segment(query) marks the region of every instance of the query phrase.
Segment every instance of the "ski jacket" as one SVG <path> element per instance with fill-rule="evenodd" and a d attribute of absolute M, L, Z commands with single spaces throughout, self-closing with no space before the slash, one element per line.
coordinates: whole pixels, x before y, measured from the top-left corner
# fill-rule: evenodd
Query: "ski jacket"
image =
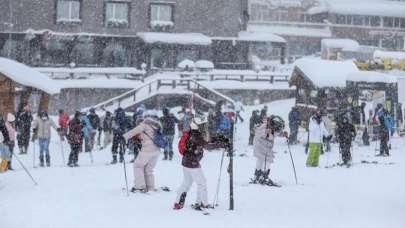
<path fill-rule="evenodd" d="M 176 123 L 180 122 L 179 121 L 173 114 L 169 114 L 160 118 L 160 120 L 162 127 L 162 131 L 163 135 L 173 136 L 175 133 L 175 129 Z"/>
<path fill-rule="evenodd" d="M 9 142 L 10 141 L 14 142 L 16 137 L 16 131 L 12 124 L 11 123 L 6 121 L 5 124 L 5 126 L 7 130 L 9 138 Z"/>
<path fill-rule="evenodd" d="M 189 132 L 189 136 L 186 142 L 185 151 L 182 158 L 182 165 L 187 168 L 201 168 L 200 162 L 203 156 L 204 151 L 203 148 L 204 147 L 206 143 L 200 131 L 196 130 L 192 130 Z"/>
<path fill-rule="evenodd" d="M 137 126 L 123 135 L 126 141 L 134 137 L 140 138 L 142 141 L 142 148 L 140 152 L 141 153 L 154 153 L 158 154 L 160 151 L 160 147 L 156 146 L 153 140 L 155 130 L 161 128 L 161 125 L 159 121 L 154 119 L 154 118 L 147 117 Z"/>
<path fill-rule="evenodd" d="M 52 119 L 48 118 L 45 120 L 42 119 L 38 117 L 38 118 L 35 119 L 33 124 L 33 128 L 36 132 L 37 139 L 38 138 L 44 138 L 48 139 L 51 138 L 51 127 L 53 127 L 56 131 L 58 127 L 57 126 Z"/>
<path fill-rule="evenodd" d="M 325 136 L 326 138 L 329 134 L 325 127 L 324 123 L 321 121 L 319 125 L 313 116 L 312 118 L 311 116 L 309 123 L 309 143 L 322 143 L 323 141 L 323 137 Z"/>
<path fill-rule="evenodd" d="M 255 133 L 253 144 L 254 148 L 254 156 L 259 159 L 264 160 L 265 160 L 270 163 L 272 163 L 274 159 L 273 147 L 274 143 L 274 135 L 270 133 L 268 135 L 267 127 L 267 123 L 263 123 L 258 127 L 256 128 Z"/>
<path fill-rule="evenodd" d="M 356 134 L 355 126 L 353 124 L 347 123 L 341 123 L 343 124 L 339 124 L 337 130 L 337 138 L 339 143 L 344 144 L 350 144 L 353 140 L 355 138 Z"/>
<path fill-rule="evenodd" d="M 90 122 L 89 118 L 85 115 L 81 115 L 80 117 L 80 121 L 81 121 L 83 126 L 82 130 L 83 136 L 87 139 L 88 137 L 89 139 L 90 133 L 93 129 Z"/>
<path fill-rule="evenodd" d="M 59 119 L 58 121 L 60 128 L 65 129 L 67 129 L 69 125 L 69 115 L 67 115 L 64 111 L 63 113 L 59 115 Z"/>
<path fill-rule="evenodd" d="M 113 120 L 112 116 L 106 116 L 103 121 L 103 131 L 106 132 L 110 132 L 111 134 L 112 130 Z"/>
<path fill-rule="evenodd" d="M 100 119 L 98 115 L 96 114 L 89 114 L 88 117 L 89 120 L 91 125 L 94 130 L 97 130 L 101 128 L 100 123 Z"/>
<path fill-rule="evenodd" d="M 295 126 L 300 125 L 301 119 L 300 120 L 300 115 L 297 109 L 295 108 L 291 110 L 288 117 L 289 121 L 289 125 L 291 126 Z"/>
<path fill-rule="evenodd" d="M 25 133 L 29 133 L 31 128 L 31 124 L 33 120 L 33 118 L 30 112 L 22 112 L 17 115 L 16 125 L 17 123 L 17 131 L 23 134 Z"/>
<path fill-rule="evenodd" d="M 262 124 L 262 121 L 260 120 L 260 116 L 257 114 L 253 115 L 252 115 L 250 119 L 249 125 L 250 133 L 252 134 L 256 133 L 255 132 L 256 127 Z"/>
<path fill-rule="evenodd" d="M 81 120 L 79 119 L 72 119 L 69 123 L 69 129 L 68 138 L 69 144 L 74 145 L 81 145 L 83 140 L 83 133 L 82 128 L 84 128 L 84 126 Z"/>
<path fill-rule="evenodd" d="M 128 118 L 123 110 L 118 110 L 116 113 L 115 118 L 114 116 L 112 127 L 113 125 L 113 133 L 115 137 L 119 137 L 123 135 L 124 133 L 128 131 L 132 128 L 132 124 L 130 118 Z"/>

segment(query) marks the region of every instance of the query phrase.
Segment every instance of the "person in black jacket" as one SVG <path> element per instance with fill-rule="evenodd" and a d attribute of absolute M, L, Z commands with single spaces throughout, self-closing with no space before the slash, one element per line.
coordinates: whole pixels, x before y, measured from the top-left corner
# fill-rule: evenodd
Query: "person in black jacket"
<path fill-rule="evenodd" d="M 113 119 L 112 114 L 110 111 L 106 111 L 105 116 L 103 120 L 102 126 L 102 130 L 104 133 L 103 145 L 101 149 L 103 149 L 109 145 L 112 141 L 113 136 L 112 133 L 112 125 Z"/>
<path fill-rule="evenodd" d="M 252 113 L 252 116 L 250 117 L 249 128 L 249 145 L 253 145 L 253 141 L 255 134 L 255 128 L 261 124 L 262 122 L 258 113 L 258 110 L 254 110 Z"/>
<path fill-rule="evenodd" d="M 166 159 L 172 160 L 173 156 L 173 143 L 175 131 L 176 124 L 180 122 L 179 121 L 173 114 L 169 112 L 169 109 L 165 108 L 163 110 L 163 117 L 159 118 L 162 125 L 162 132 L 167 143 L 167 145 L 164 149 L 164 156 L 163 160 L 168 160 Z"/>
<path fill-rule="evenodd" d="M 349 122 L 349 118 L 345 113 L 341 119 L 337 126 L 337 138 L 339 143 L 339 147 L 343 162 L 344 165 L 349 165 L 349 163 L 348 163 L 351 159 L 351 155 L 350 151 L 351 147 L 351 144 L 356 135 L 356 133 L 355 126 Z"/>
<path fill-rule="evenodd" d="M 69 157 L 67 166 L 71 167 L 78 167 L 78 160 L 79 152 L 81 149 L 84 136 L 83 135 L 82 129 L 83 129 L 85 125 L 80 119 L 81 114 L 78 110 L 75 114 L 73 119 L 69 121 L 69 129 L 67 138 L 69 143 L 71 147 L 71 151 Z"/>
<path fill-rule="evenodd" d="M 16 126 L 17 130 L 17 137 L 18 145 L 20 152 L 20 154 L 27 154 L 28 149 L 30 140 L 30 136 L 31 126 L 33 119 L 30 109 L 29 105 L 25 105 L 17 114 Z"/>
<path fill-rule="evenodd" d="M 300 114 L 297 108 L 298 107 L 293 107 L 289 114 L 288 119 L 289 117 L 289 125 L 290 131 L 289 144 L 296 144 L 297 142 L 297 138 L 299 127 L 301 121 L 300 116 Z"/>
<path fill-rule="evenodd" d="M 85 144 L 86 150 L 86 152 L 89 152 L 93 150 L 95 142 L 95 138 L 98 130 L 99 132 L 101 128 L 100 121 L 100 119 L 98 115 L 96 113 L 94 108 L 92 108 L 89 110 L 90 112 L 87 117 L 88 117 L 89 120 L 92 127 L 92 129 L 89 133 L 89 140 L 85 140 L 86 146 Z"/>
<path fill-rule="evenodd" d="M 388 145 L 390 132 L 385 123 L 385 120 L 384 115 L 380 115 L 378 118 L 380 123 L 379 130 L 380 148 L 380 154 L 379 152 L 378 156 L 389 156 L 389 147 Z"/>
<path fill-rule="evenodd" d="M 201 133 L 198 129 L 198 127 L 195 123 L 191 123 L 191 128 L 188 139 L 186 140 L 186 144 L 185 149 L 182 160 L 183 172 L 184 178 L 182 184 L 179 188 L 177 192 L 177 196 L 176 201 L 174 205 L 174 209 L 179 209 L 183 208 L 185 202 L 186 196 L 193 182 L 195 181 L 197 185 L 197 194 L 196 201 L 195 205 L 196 209 L 206 208 L 209 207 L 208 201 L 208 197 L 206 179 L 200 164 L 204 152 L 203 148 L 207 143 L 204 139 Z"/>
<path fill-rule="evenodd" d="M 118 108 L 115 112 L 115 115 L 113 119 L 113 140 L 112 149 L 113 159 L 111 163 L 112 164 L 116 164 L 117 162 L 117 154 L 119 153 L 120 156 L 119 161 L 122 162 L 124 161 L 124 155 L 126 147 L 126 142 L 124 136 L 123 138 L 124 133 L 128 132 L 132 127 L 132 121 L 126 116 L 125 112 L 122 108 Z"/>

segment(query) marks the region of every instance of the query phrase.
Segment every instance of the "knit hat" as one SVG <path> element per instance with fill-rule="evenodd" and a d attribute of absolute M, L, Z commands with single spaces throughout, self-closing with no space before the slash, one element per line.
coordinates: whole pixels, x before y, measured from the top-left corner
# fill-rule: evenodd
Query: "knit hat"
<path fill-rule="evenodd" d="M 8 113 L 7 116 L 7 121 L 10 122 L 14 122 L 15 121 L 15 117 L 12 113 Z"/>

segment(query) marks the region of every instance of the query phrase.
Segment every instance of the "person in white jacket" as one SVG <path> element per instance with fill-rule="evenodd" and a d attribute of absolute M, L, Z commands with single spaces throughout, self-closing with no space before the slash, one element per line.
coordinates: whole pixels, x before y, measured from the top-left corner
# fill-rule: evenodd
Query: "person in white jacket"
<path fill-rule="evenodd" d="M 329 134 L 322 119 L 321 113 L 319 111 L 315 113 L 315 115 L 310 118 L 309 125 L 309 151 L 306 163 L 307 167 L 317 167 L 319 163 L 319 156 L 320 156 L 323 139 L 324 135 L 325 137 L 329 136 Z"/>
<path fill-rule="evenodd" d="M 139 153 L 134 162 L 134 186 L 131 190 L 131 192 L 146 192 L 155 190 L 154 169 L 157 163 L 160 152 L 160 149 L 153 141 L 154 134 L 155 130 L 160 129 L 161 125 L 157 117 L 156 112 L 150 110 L 145 112 L 145 119 L 137 126 L 133 129 L 123 135 L 126 141 L 134 137 L 142 140 L 142 147 Z"/>

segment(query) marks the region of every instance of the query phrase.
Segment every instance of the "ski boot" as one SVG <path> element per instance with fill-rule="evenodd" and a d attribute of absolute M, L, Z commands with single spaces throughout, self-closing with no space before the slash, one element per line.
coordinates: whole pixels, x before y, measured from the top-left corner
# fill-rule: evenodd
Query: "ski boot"
<path fill-rule="evenodd" d="M 130 191 L 130 192 L 135 193 L 146 193 L 149 191 L 145 188 L 143 188 L 137 189 L 139 188 L 132 187 Z"/>
<path fill-rule="evenodd" d="M 44 167 L 44 160 L 43 156 L 40 156 L 40 167 Z"/>
<path fill-rule="evenodd" d="M 164 152 L 164 155 L 163 160 L 168 160 L 168 156 L 167 152 Z"/>
<path fill-rule="evenodd" d="M 46 155 L 46 166 L 49 167 L 50 167 L 51 163 L 50 165 L 50 156 L 48 155 Z"/>
<path fill-rule="evenodd" d="M 117 156 L 115 155 L 113 155 L 113 159 L 110 164 L 112 164 L 112 165 L 117 163 Z"/>
<path fill-rule="evenodd" d="M 15 169 L 12 168 L 11 161 L 8 161 L 8 170 L 12 171 Z"/>
<path fill-rule="evenodd" d="M 275 186 L 279 187 L 279 185 L 275 183 L 269 178 L 270 170 L 271 169 L 267 169 L 264 173 L 263 171 L 263 176 L 262 183 L 260 184 L 271 186 Z"/>
<path fill-rule="evenodd" d="M 254 174 L 255 176 L 253 180 L 252 178 L 250 183 L 253 184 L 257 184 L 259 181 L 262 174 L 262 172 L 263 171 L 259 170 L 256 169 Z"/>
<path fill-rule="evenodd" d="M 185 201 L 187 193 L 185 192 L 183 192 L 180 197 L 179 202 L 178 202 L 174 204 L 174 208 L 172 209 L 178 210 L 182 209 L 184 206 Z"/>
<path fill-rule="evenodd" d="M 169 153 L 169 159 L 170 161 L 173 160 L 173 152 Z"/>
<path fill-rule="evenodd" d="M 122 155 L 120 155 L 119 162 L 122 163 L 124 162 L 124 156 Z"/>

